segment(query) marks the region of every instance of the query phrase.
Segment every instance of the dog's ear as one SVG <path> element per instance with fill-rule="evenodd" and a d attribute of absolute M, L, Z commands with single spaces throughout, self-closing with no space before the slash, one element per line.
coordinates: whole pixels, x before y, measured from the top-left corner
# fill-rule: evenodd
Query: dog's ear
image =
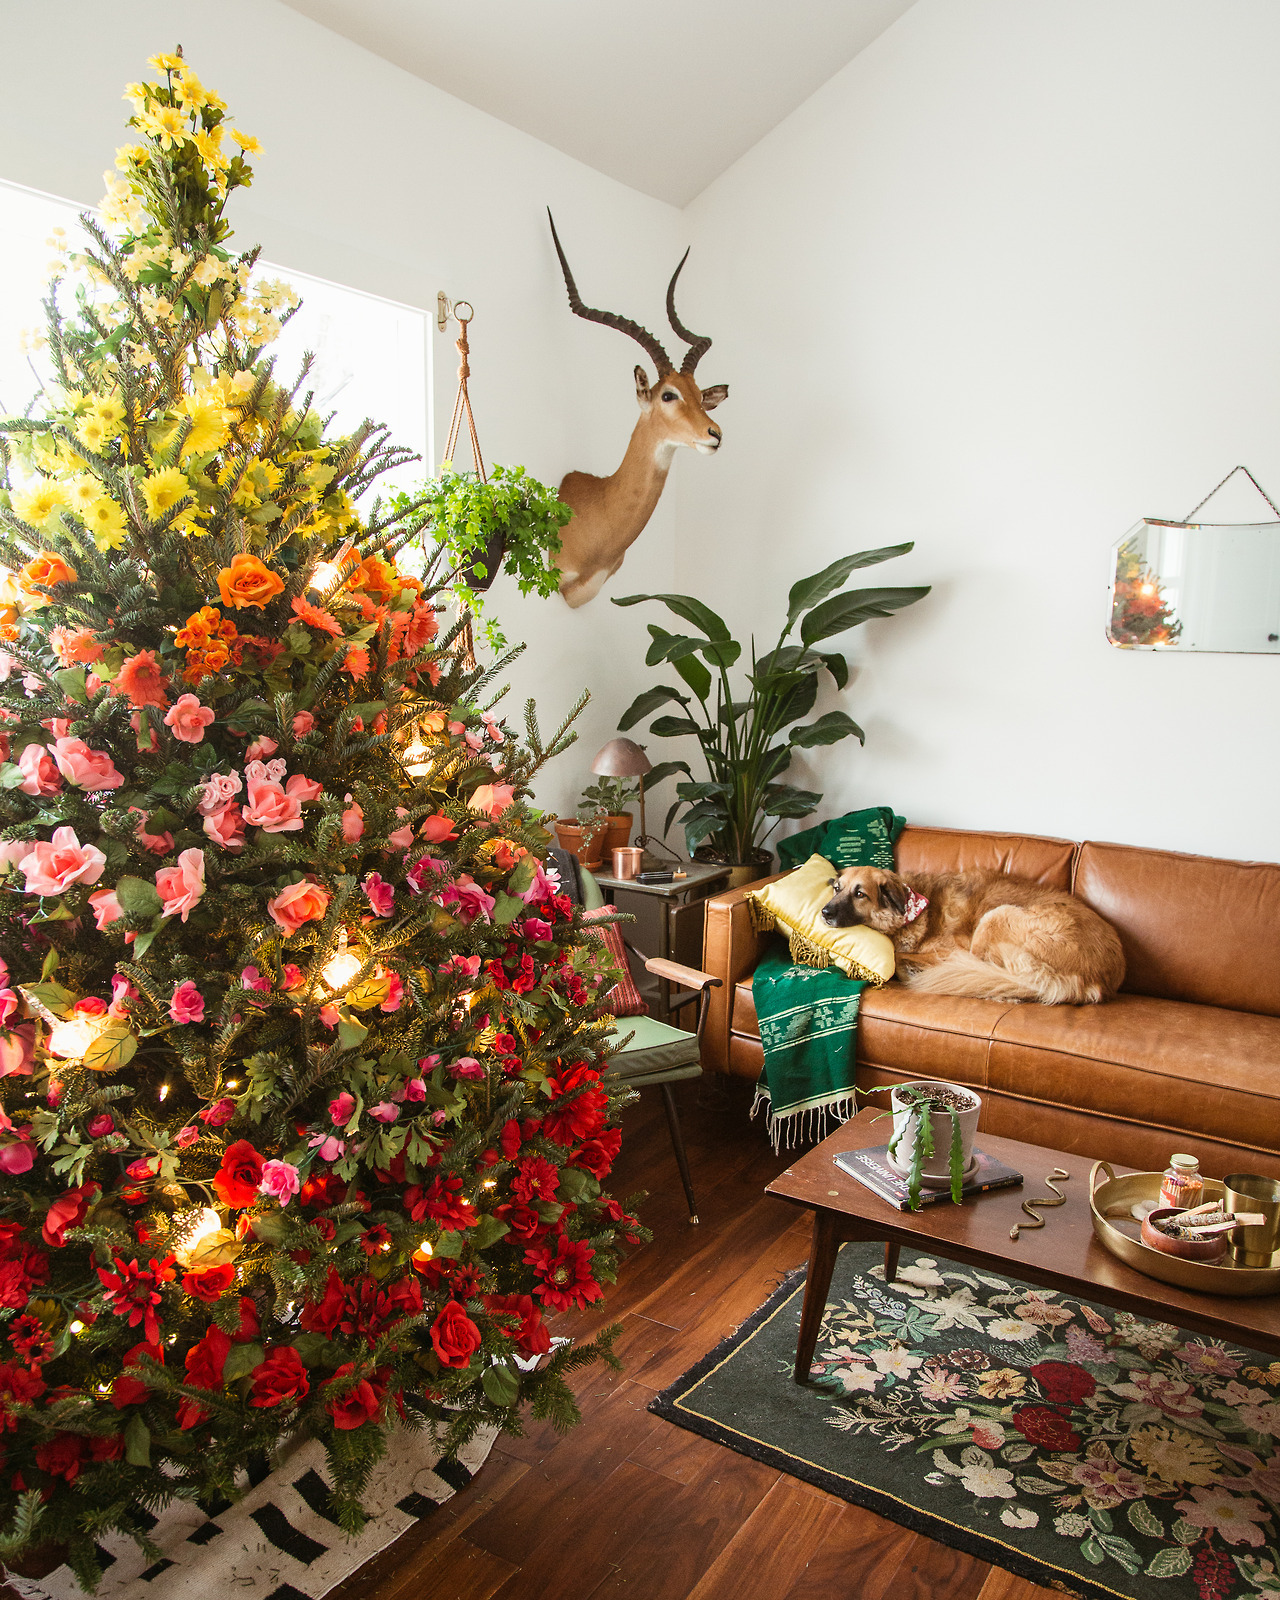
<path fill-rule="evenodd" d="M 887 903 L 898 915 L 905 915 L 908 891 L 903 881 L 895 876 L 881 881 L 879 886 L 881 901 Z"/>

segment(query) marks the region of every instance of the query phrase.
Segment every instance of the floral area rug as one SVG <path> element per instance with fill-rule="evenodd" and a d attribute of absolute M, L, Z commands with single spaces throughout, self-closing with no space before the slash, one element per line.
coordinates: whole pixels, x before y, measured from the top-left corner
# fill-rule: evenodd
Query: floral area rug
<path fill-rule="evenodd" d="M 1065 1593 L 1144 1600 L 1280 1600 L 1280 1360 L 999 1276 L 904 1250 L 896 1282 L 886 1287 L 880 1245 L 855 1243 L 840 1250 L 809 1387 L 791 1381 L 805 1276 L 794 1272 L 738 1331 L 654 1401 L 650 1409 L 670 1420 L 982 1559 Z"/>

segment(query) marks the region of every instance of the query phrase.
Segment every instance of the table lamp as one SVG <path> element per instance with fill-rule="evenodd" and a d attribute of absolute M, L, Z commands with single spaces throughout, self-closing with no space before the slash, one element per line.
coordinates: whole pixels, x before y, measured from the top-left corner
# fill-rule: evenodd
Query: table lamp
<path fill-rule="evenodd" d="M 591 764 L 592 773 L 601 776 L 643 778 L 653 767 L 642 746 L 626 737 L 616 737 L 608 742 L 598 753 Z M 634 843 L 643 851 L 647 845 L 644 790 L 642 781 L 639 794 L 640 816 L 640 830 Z"/>

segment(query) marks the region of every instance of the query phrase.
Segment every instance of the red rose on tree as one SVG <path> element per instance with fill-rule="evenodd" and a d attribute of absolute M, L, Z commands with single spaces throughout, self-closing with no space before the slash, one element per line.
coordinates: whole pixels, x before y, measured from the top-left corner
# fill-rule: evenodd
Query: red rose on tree
<path fill-rule="evenodd" d="M 537 1291 L 546 1305 L 560 1312 L 573 1307 L 581 1308 L 601 1297 L 602 1288 L 592 1275 L 590 1264 L 595 1252 L 582 1241 L 572 1241 L 561 1235 L 553 1252 L 549 1242 L 526 1249 L 524 1260 L 533 1266 L 540 1280 Z"/>
<path fill-rule="evenodd" d="M 549 1226 L 532 1206 L 516 1202 L 498 1206 L 495 1210 L 495 1215 L 507 1224 L 513 1236 L 522 1242 L 532 1243 L 544 1237 L 550 1231 Z"/>
<path fill-rule="evenodd" d="M 152 1358 L 160 1365 L 164 1365 L 164 1349 L 162 1345 L 150 1345 L 143 1341 L 130 1349 L 122 1359 L 122 1372 L 113 1379 L 110 1397 L 113 1405 L 119 1410 L 128 1405 L 141 1403 L 149 1397 L 151 1390 L 145 1379 L 131 1376 L 127 1369 L 137 1364 L 139 1357 L 144 1354 Z"/>
<path fill-rule="evenodd" d="M 51 1476 L 63 1478 L 69 1484 L 74 1482 L 79 1474 L 88 1441 L 83 1435 L 62 1433 L 36 1447 L 35 1455 L 37 1466 Z"/>
<path fill-rule="evenodd" d="M 256 1307 L 252 1299 L 246 1296 L 240 1296 L 240 1325 L 232 1337 L 234 1343 L 243 1343 L 256 1339 L 261 1332 L 260 1323 Z"/>
<path fill-rule="evenodd" d="M 345 1312 L 347 1303 L 347 1288 L 334 1269 L 330 1267 L 323 1299 L 318 1303 L 307 1300 L 299 1318 L 300 1324 L 304 1330 L 322 1333 L 328 1338 L 332 1334 Z"/>
<path fill-rule="evenodd" d="M 549 1353 L 551 1346 L 550 1333 L 531 1297 L 526 1295 L 490 1295 L 485 1297 L 486 1308 L 493 1314 L 503 1316 L 507 1324 L 502 1330 L 505 1336 L 515 1340 L 518 1351 L 530 1357 Z"/>
<path fill-rule="evenodd" d="M 96 1435 L 89 1437 L 88 1442 L 91 1459 L 96 1463 L 121 1459 L 124 1453 L 124 1438 L 120 1433 L 110 1435 Z"/>
<path fill-rule="evenodd" d="M 250 1404 L 256 1407 L 271 1407 L 299 1402 L 309 1393 L 309 1381 L 306 1369 L 294 1346 L 284 1346 L 268 1351 L 263 1362 L 253 1370 Z"/>
<path fill-rule="evenodd" d="M 505 1123 L 500 1136 L 499 1145 L 502 1156 L 508 1160 L 513 1160 L 518 1153 L 522 1142 L 520 1123 L 514 1117 Z"/>
<path fill-rule="evenodd" d="M 328 1401 L 325 1409 L 333 1419 L 335 1427 L 342 1430 L 353 1430 L 376 1418 L 381 1404 L 381 1395 L 368 1380 L 362 1378 L 344 1394 L 336 1396 Z M 355 1370 L 354 1363 L 349 1362 L 340 1366 L 324 1387 L 327 1391 L 342 1383 Z"/>
<path fill-rule="evenodd" d="M 25 1307 L 33 1289 L 45 1283 L 49 1274 L 49 1260 L 46 1252 L 24 1245 L 10 1253 L 9 1259 L 0 1261 L 0 1306 L 17 1310 Z"/>
<path fill-rule="evenodd" d="M 229 1207 L 242 1208 L 253 1204 L 259 1197 L 259 1186 L 265 1159 L 249 1140 L 239 1140 L 228 1147 L 224 1153 L 220 1170 L 213 1179 L 213 1185 L 223 1203 Z"/>
<path fill-rule="evenodd" d="M 1085 1369 L 1075 1364 L 1052 1361 L 1035 1364 L 1029 1370 L 1036 1379 L 1047 1399 L 1052 1402 L 1071 1404 L 1090 1397 L 1096 1392 L 1097 1384 L 1093 1376 Z"/>
<path fill-rule="evenodd" d="M 1082 1439 L 1060 1412 L 1046 1405 L 1029 1405 L 1019 1408 L 1013 1415 L 1014 1426 L 1030 1442 L 1050 1451 L 1063 1452 L 1075 1452 L 1081 1448 Z"/>
<path fill-rule="evenodd" d="M 90 1182 L 69 1190 L 52 1202 L 42 1225 L 42 1236 L 46 1244 L 59 1248 L 65 1247 L 65 1233 L 68 1228 L 79 1227 L 85 1219 L 94 1195 L 100 1191 L 100 1185 L 95 1182 Z"/>
<path fill-rule="evenodd" d="M 232 1340 L 214 1324 L 201 1340 L 187 1352 L 185 1363 L 188 1386 L 213 1391 L 223 1388 L 223 1371 Z M 185 1430 L 207 1419 L 212 1414 L 190 1397 L 184 1396 L 179 1403 L 177 1416 L 180 1428 Z"/>
<path fill-rule="evenodd" d="M 482 1340 L 480 1330 L 457 1301 L 449 1300 L 440 1312 L 430 1330 L 431 1342 L 441 1364 L 447 1367 L 462 1368 L 469 1366 L 472 1354 L 480 1347 Z"/>
<path fill-rule="evenodd" d="M 183 1275 L 182 1286 L 185 1292 L 207 1303 L 214 1303 L 234 1280 L 236 1270 L 233 1263 L 226 1263 Z"/>
<path fill-rule="evenodd" d="M 598 1181 L 602 1181 L 612 1168 L 620 1150 L 622 1134 L 618 1127 L 604 1129 L 594 1137 L 584 1142 L 572 1158 L 573 1164 L 588 1171 Z"/>

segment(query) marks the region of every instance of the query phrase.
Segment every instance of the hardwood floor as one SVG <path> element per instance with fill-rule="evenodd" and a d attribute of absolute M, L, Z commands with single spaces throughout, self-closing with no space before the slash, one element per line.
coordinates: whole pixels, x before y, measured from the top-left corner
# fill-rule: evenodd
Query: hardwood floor
<path fill-rule="evenodd" d="M 643 1187 L 651 1193 L 641 1212 L 655 1240 L 634 1252 L 605 1301 L 604 1321 L 621 1321 L 622 1375 L 590 1369 L 577 1380 L 583 1423 L 565 1436 L 537 1424 L 521 1439 L 502 1438 L 470 1486 L 334 1591 L 333 1600 L 821 1600 L 1050 1600 L 1051 1593 L 650 1415 L 648 1401 L 758 1307 L 783 1274 L 808 1256 L 808 1218 L 761 1191 L 788 1161 L 773 1154 L 759 1125 L 749 1123 L 747 1085 L 707 1080 L 675 1085 L 698 1198 L 701 1227 L 689 1226 L 658 1094 L 651 1092 L 627 1112 L 622 1157 L 609 1186 L 621 1198 Z M 603 1324 L 599 1316 L 573 1312 L 556 1323 L 558 1332 L 586 1333 Z"/>

